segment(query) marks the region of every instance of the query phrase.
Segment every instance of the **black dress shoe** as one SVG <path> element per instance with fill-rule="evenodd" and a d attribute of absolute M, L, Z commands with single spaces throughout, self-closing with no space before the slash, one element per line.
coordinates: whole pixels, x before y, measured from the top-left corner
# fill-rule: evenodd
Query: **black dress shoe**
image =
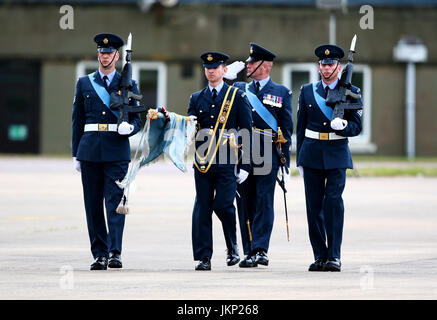
<path fill-rule="evenodd" d="M 91 270 L 105 270 L 107 269 L 108 261 L 106 257 L 97 257 L 93 263 L 91 264 L 90 269 Z"/>
<path fill-rule="evenodd" d="M 112 252 L 110 252 L 109 256 L 108 267 L 111 268 L 122 268 L 122 263 L 120 254 Z"/>
<path fill-rule="evenodd" d="M 255 260 L 256 260 L 256 256 L 254 255 L 248 255 L 239 263 L 239 267 L 244 268 L 257 267 L 257 264 Z"/>
<path fill-rule="evenodd" d="M 340 272 L 341 270 L 341 262 L 339 258 L 329 258 L 324 267 L 325 271 L 329 271 Z"/>
<path fill-rule="evenodd" d="M 259 250 L 256 255 L 256 260 L 255 260 L 257 264 L 262 264 L 260 265 L 268 266 L 269 262 L 269 260 L 267 254 L 264 250 Z"/>
<path fill-rule="evenodd" d="M 324 271 L 325 263 L 326 263 L 326 259 L 322 259 L 320 258 L 315 261 L 315 262 L 310 265 L 308 271 Z"/>
<path fill-rule="evenodd" d="M 239 247 L 235 246 L 231 249 L 227 249 L 227 255 L 226 262 L 228 266 L 232 266 L 236 264 L 240 261 L 240 258 L 238 252 L 238 248 Z"/>
<path fill-rule="evenodd" d="M 204 271 L 211 270 L 211 262 L 209 257 L 204 257 L 206 258 L 202 258 L 196 266 L 195 269 L 196 270 Z"/>

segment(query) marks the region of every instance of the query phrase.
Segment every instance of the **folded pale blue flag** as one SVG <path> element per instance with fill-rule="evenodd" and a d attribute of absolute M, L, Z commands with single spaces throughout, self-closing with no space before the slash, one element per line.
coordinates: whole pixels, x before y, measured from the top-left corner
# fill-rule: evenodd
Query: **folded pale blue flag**
<path fill-rule="evenodd" d="M 152 163 L 160 159 L 164 154 L 174 163 L 176 167 L 182 171 L 186 172 L 185 161 L 185 156 L 189 146 L 192 142 L 194 138 L 196 126 L 196 121 L 191 120 L 187 117 L 179 115 L 169 111 L 169 120 L 159 111 L 157 119 L 146 118 L 146 123 L 141 132 L 141 138 L 137 150 L 126 175 L 122 181 L 115 181 L 120 188 L 124 189 L 124 193 L 122 201 L 119 205 L 126 209 L 116 209 L 120 213 L 127 213 L 127 198 L 130 184 L 134 179 L 139 169 L 144 166 Z"/>
<path fill-rule="evenodd" d="M 143 147 L 144 151 L 144 157 L 141 161 L 139 166 L 141 167 L 149 164 L 156 160 L 163 153 L 174 163 L 176 167 L 182 171 L 186 171 L 184 160 L 186 147 L 191 142 L 192 136 L 195 130 L 195 123 L 184 116 L 173 113 L 169 113 L 169 121 L 167 122 L 163 114 L 159 113 L 158 119 L 150 121 L 149 128 L 145 130 L 146 134 L 145 143 Z"/>

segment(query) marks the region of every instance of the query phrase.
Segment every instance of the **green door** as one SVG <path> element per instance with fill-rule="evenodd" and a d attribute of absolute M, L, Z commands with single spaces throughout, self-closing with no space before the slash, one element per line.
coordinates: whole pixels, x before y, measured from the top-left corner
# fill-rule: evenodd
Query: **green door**
<path fill-rule="evenodd" d="M 0 153 L 39 153 L 40 87 L 40 63 L 36 62 L 9 60 L 0 60 Z"/>

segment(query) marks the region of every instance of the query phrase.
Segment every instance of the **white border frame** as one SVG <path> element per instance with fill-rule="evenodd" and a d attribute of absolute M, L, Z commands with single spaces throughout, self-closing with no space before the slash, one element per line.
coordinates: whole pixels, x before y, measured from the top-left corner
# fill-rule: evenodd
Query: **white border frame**
<path fill-rule="evenodd" d="M 76 68 L 76 82 L 81 76 L 85 76 L 86 75 L 85 70 L 89 68 L 90 69 L 98 70 L 99 65 L 98 61 L 84 60 L 86 61 L 81 61 L 77 63 Z"/>
<path fill-rule="evenodd" d="M 292 84 L 291 80 L 290 73 L 294 71 L 302 71 L 309 72 L 309 82 L 318 82 L 318 78 L 317 63 L 288 63 L 283 65 L 282 72 L 282 84 L 291 90 L 292 88 Z M 292 151 L 295 152 L 296 150 L 296 132 L 295 134 L 296 123 L 294 123 L 294 132 L 292 135 Z M 297 112 L 297 106 L 293 109 Z M 294 91 L 293 94 L 297 94 Z"/>
<path fill-rule="evenodd" d="M 132 62 L 132 79 L 140 79 L 140 70 L 157 70 L 158 74 L 157 85 L 157 106 L 166 106 L 167 90 L 167 67 L 165 63 L 161 62 L 147 62 L 142 61 L 138 62 Z M 138 86 L 140 85 L 139 80 L 137 80 Z"/>
<path fill-rule="evenodd" d="M 291 89 L 292 85 L 290 76 L 290 72 L 295 71 L 305 71 L 310 73 L 310 79 L 309 79 L 311 83 L 316 82 L 318 81 L 318 77 L 317 64 L 315 63 L 288 63 L 283 66 L 282 73 L 282 81 L 284 86 Z"/>
<path fill-rule="evenodd" d="M 362 98 L 364 105 L 363 109 L 363 113 L 364 121 L 362 125 L 363 129 L 362 135 L 355 137 L 349 138 L 351 146 L 351 150 L 353 146 L 356 152 L 360 152 L 359 148 L 363 148 L 362 152 L 376 152 L 376 145 L 371 143 L 371 131 L 372 98 L 372 76 L 371 69 L 368 65 L 360 64 L 354 64 L 354 71 L 363 72 L 363 87 L 361 90 L 363 94 Z"/>

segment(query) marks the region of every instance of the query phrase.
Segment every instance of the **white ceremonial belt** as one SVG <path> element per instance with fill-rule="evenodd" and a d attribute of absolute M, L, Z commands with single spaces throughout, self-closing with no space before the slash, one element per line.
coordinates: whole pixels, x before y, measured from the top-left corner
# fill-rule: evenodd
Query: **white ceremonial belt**
<path fill-rule="evenodd" d="M 305 129 L 305 136 L 309 138 L 321 140 L 334 140 L 345 139 L 347 138 L 339 135 L 338 135 L 334 132 L 325 133 L 319 132 L 314 131 L 309 129 Z"/>
<path fill-rule="evenodd" d="M 91 131 L 103 131 L 116 132 L 117 130 L 117 124 L 85 124 L 84 128 L 84 132 Z"/>

